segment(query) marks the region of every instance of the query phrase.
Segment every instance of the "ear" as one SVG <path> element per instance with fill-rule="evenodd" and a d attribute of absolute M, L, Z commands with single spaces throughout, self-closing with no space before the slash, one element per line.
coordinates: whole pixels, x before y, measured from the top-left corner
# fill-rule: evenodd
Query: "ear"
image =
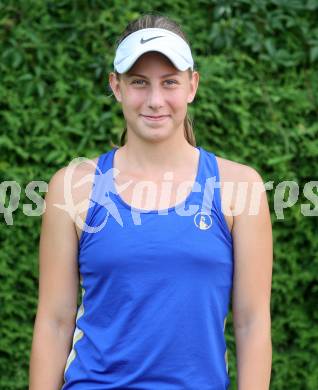
<path fill-rule="evenodd" d="M 120 102 L 122 101 L 122 100 L 120 88 L 119 81 L 117 78 L 115 73 L 113 72 L 112 71 L 109 75 L 109 85 L 112 90 L 114 95 L 119 103 Z"/>
<path fill-rule="evenodd" d="M 187 98 L 188 103 L 192 103 L 193 99 L 194 100 L 199 83 L 200 76 L 198 72 L 197 71 L 193 71 L 192 75 L 192 79 L 190 81 L 190 85 L 188 99 Z"/>

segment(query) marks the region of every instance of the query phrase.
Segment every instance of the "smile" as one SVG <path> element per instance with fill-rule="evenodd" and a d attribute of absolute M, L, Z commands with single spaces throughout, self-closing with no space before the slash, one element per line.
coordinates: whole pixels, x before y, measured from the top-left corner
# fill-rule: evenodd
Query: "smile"
<path fill-rule="evenodd" d="M 142 117 L 150 121 L 155 121 L 155 122 L 164 120 L 165 119 L 169 117 L 165 115 L 166 116 L 148 116 L 142 115 Z"/>

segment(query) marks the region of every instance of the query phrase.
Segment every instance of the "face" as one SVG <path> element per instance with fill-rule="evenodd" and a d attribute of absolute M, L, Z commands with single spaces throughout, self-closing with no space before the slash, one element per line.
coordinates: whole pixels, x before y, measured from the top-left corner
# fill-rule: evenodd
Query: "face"
<path fill-rule="evenodd" d="M 199 76 L 198 72 L 194 71 L 190 80 L 188 71 L 181 71 L 177 70 L 167 57 L 157 52 L 148 52 L 141 56 L 127 73 L 122 74 L 118 82 L 115 73 L 110 73 L 109 78 L 109 82 L 116 98 L 122 105 L 123 112 L 127 125 L 127 131 L 132 132 L 137 136 L 149 141 L 156 141 L 166 139 L 172 136 L 179 136 L 184 138 L 184 121 L 187 111 L 187 104 L 192 102 L 195 96 L 199 80 Z"/>

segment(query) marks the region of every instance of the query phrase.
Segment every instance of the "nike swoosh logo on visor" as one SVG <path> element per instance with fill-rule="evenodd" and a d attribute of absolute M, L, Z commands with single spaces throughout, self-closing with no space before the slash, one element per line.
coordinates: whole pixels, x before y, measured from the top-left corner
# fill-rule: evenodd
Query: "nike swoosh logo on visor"
<path fill-rule="evenodd" d="M 140 43 L 143 44 L 151 40 L 162 37 L 164 36 L 155 36 L 157 37 L 152 37 L 148 39 L 145 39 L 141 38 Z"/>

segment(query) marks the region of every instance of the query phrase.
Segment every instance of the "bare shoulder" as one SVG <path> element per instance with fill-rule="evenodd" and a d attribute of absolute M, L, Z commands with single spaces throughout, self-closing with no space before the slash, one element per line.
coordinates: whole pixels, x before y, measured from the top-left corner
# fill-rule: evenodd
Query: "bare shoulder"
<path fill-rule="evenodd" d="M 220 182 L 234 182 L 236 183 L 244 181 L 252 182 L 255 181 L 262 181 L 260 174 L 254 168 L 247 165 L 217 156 L 216 157 L 220 174 Z"/>
<path fill-rule="evenodd" d="M 251 202 L 253 191 L 257 190 L 264 193 L 265 189 L 262 178 L 256 169 L 247 165 L 218 156 L 216 156 L 217 163 L 219 169 L 221 198 L 222 208 L 231 233 L 233 232 L 233 228 L 237 212 L 235 208 L 243 204 L 244 203 L 245 207 Z M 240 195 L 241 199 L 238 199 Z"/>
<path fill-rule="evenodd" d="M 63 168 L 65 178 L 66 176 L 67 178 L 66 182 L 69 187 L 69 191 L 65 191 L 70 195 L 70 206 L 72 202 L 73 212 L 73 220 L 78 240 L 80 239 L 83 227 L 88 211 L 89 201 L 91 197 L 95 174 L 98 162 L 99 156 L 90 159 L 86 158 L 82 161 Z"/>
<path fill-rule="evenodd" d="M 91 159 L 86 158 L 73 162 L 59 169 L 52 177 L 49 184 L 49 193 L 55 192 L 54 198 L 61 208 L 71 221 L 77 236 L 77 240 L 79 240 L 81 235 L 83 225 L 86 218 L 90 198 L 93 186 L 94 178 L 99 156 Z"/>

